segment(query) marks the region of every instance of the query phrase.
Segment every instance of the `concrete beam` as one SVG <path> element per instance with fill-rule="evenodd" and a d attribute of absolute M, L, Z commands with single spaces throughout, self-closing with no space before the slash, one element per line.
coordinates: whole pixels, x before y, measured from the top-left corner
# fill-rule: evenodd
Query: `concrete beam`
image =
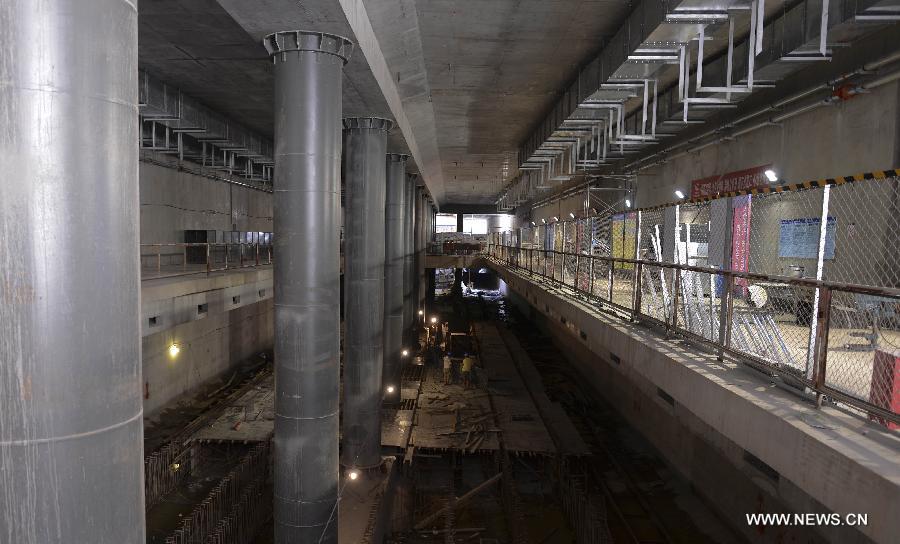
<path fill-rule="evenodd" d="M 359 49 L 362 51 L 392 113 L 407 142 L 410 152 L 419 168 L 431 195 L 436 203 L 444 200 L 444 182 L 436 140 L 430 138 L 421 142 L 426 149 L 426 154 L 420 149 L 418 140 L 406 112 L 395 82 L 395 77 L 389 69 L 362 0 L 339 0 L 348 22 L 356 38 Z"/>

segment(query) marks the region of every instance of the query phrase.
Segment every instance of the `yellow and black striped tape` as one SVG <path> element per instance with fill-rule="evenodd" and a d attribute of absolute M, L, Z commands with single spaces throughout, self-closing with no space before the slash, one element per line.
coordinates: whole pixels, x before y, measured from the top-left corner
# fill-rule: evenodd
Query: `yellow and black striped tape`
<path fill-rule="evenodd" d="M 819 187 L 824 187 L 828 185 L 841 185 L 866 180 L 879 180 L 896 177 L 900 177 L 900 168 L 896 168 L 833 178 L 825 178 L 789 184 L 773 187 L 767 187 L 750 189 L 721 193 L 714 196 L 701 197 L 682 201 L 680 204 L 685 204 L 707 202 L 723 198 L 751 195 L 755 195 L 775 193 L 782 193 Z M 668 207 L 675 203 L 670 203 L 658 206 L 643 208 L 634 211 L 641 211 L 654 210 Z"/>

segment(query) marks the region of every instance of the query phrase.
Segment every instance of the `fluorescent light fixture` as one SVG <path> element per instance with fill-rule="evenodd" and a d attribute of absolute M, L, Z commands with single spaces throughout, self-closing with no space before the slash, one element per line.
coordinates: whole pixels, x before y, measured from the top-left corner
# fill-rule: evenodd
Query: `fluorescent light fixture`
<path fill-rule="evenodd" d="M 679 189 L 676 189 L 674 192 L 675 196 L 679 199 L 683 199 L 685 196 L 683 192 Z"/>
<path fill-rule="evenodd" d="M 630 199 L 625 199 L 625 205 L 628 209 L 629 208 L 631 207 L 631 203 Z"/>
<path fill-rule="evenodd" d="M 764 172 L 765 175 L 769 181 L 770 182 L 775 182 L 779 179 L 775 171 L 770 169 Z"/>
<path fill-rule="evenodd" d="M 575 214 L 571 212 L 570 211 L 569 215 L 571 219 L 575 219 Z"/>

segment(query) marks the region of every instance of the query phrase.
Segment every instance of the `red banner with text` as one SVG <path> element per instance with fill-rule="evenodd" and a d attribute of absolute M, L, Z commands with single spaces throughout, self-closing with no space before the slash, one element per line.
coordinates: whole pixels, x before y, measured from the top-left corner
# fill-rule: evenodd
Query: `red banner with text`
<path fill-rule="evenodd" d="M 718 194 L 768 186 L 770 182 L 764 172 L 773 166 L 769 164 L 747 169 L 709 177 L 691 181 L 691 198 L 713 197 Z"/>

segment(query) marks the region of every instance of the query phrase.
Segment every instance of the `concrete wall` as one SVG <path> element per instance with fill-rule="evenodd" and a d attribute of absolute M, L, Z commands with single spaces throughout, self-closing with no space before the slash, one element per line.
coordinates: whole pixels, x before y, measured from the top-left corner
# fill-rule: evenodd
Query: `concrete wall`
<path fill-rule="evenodd" d="M 215 274 L 209 278 L 204 274 L 142 282 L 142 311 L 144 406 L 145 413 L 151 415 L 182 394 L 188 393 L 215 377 L 232 372 L 240 363 L 273 346 L 273 289 L 271 271 L 270 267 Z M 183 230 L 251 231 L 272 232 L 272 194 L 146 162 L 140 162 L 140 243 L 171 243 L 184 241 Z M 174 342 L 181 349 L 176 357 L 171 357 L 167 351 Z M 177 262 L 181 254 L 180 250 L 172 250 Z M 197 309 L 205 305 L 203 313 Z"/>
<path fill-rule="evenodd" d="M 207 275 L 203 274 L 142 281 L 142 350 L 145 412 L 151 416 L 179 396 L 192 391 L 215 377 L 232 372 L 238 365 L 273 346 L 273 284 L 271 266 Z M 169 349 L 174 343 L 180 350 L 174 357 L 169 354 Z"/>
<path fill-rule="evenodd" d="M 272 194 L 141 161 L 139 170 L 141 214 L 140 243 L 161 243 L 184 242 L 183 230 L 255 231 L 272 232 Z"/>
<path fill-rule="evenodd" d="M 145 414 L 150 416 L 179 396 L 192 391 L 215 377 L 233 372 L 240 363 L 273 346 L 273 300 L 269 299 L 231 311 L 216 313 L 204 319 L 182 324 L 163 332 L 143 337 L 142 348 Z M 169 347 L 175 341 L 181 350 L 174 358 L 168 354 Z"/>
<path fill-rule="evenodd" d="M 675 158 L 662 165 L 641 172 L 637 179 L 635 205 L 639 207 L 653 206 L 674 201 L 674 190 L 678 188 L 689 195 L 692 180 L 771 163 L 782 180 L 793 182 L 858 173 L 894 167 L 898 157 L 898 128 L 900 113 L 897 83 L 890 83 L 847 101 L 816 109 L 787 120 L 776 126 L 765 127 L 735 139 Z"/>
<path fill-rule="evenodd" d="M 720 364 L 685 343 L 664 341 L 658 333 L 603 313 L 584 300 L 566 296 L 565 289 L 549 292 L 540 284 L 493 264 L 519 304 L 534 321 L 545 328 L 586 380 L 652 443 L 671 466 L 691 482 L 695 490 L 738 532 L 750 542 L 830 542 L 835 543 L 892 542 L 900 531 L 900 468 L 895 461 L 900 455 L 900 438 L 863 419 L 826 407 L 820 410 L 741 365 Z M 868 524 L 864 527 L 750 527 L 744 515 L 757 512 L 768 513 L 868 513 Z"/>

